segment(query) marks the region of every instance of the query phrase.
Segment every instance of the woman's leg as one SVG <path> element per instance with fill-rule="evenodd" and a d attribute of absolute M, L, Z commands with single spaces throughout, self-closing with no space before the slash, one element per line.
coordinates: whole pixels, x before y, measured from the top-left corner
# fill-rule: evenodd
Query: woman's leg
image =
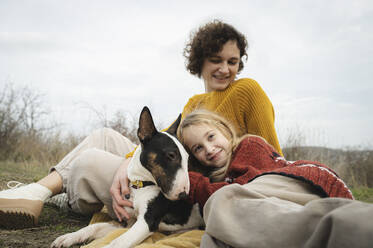
<path fill-rule="evenodd" d="M 52 172 L 37 182 L 39 184 L 51 190 L 52 194 L 53 195 L 57 195 L 55 194 L 61 193 L 63 184 L 62 177 L 56 171 L 52 171 Z"/>
<path fill-rule="evenodd" d="M 51 168 L 51 172 L 56 171 L 62 177 L 63 183 L 62 191 L 66 191 L 67 181 L 70 175 L 70 171 L 72 168 L 73 162 L 82 153 L 89 149 L 94 148 L 108 152 L 118 156 L 124 157 L 128 153 L 132 151 L 136 146 L 128 139 L 112 129 L 107 128 L 103 128 L 95 131 L 87 137 L 76 147 L 68 154 L 55 166 Z"/>
<path fill-rule="evenodd" d="M 207 202 L 204 208 L 204 217 L 206 224 L 206 231 L 201 243 L 201 247 L 224 247 L 221 243 L 235 247 L 319 247 L 354 247 L 357 243 L 361 247 L 371 247 L 373 240 L 373 224 L 371 224 L 371 216 L 373 216 L 373 205 L 341 198 L 318 198 L 309 186 L 295 179 L 275 175 L 261 177 L 245 185 L 234 184 L 224 187 L 213 194 Z"/>
<path fill-rule="evenodd" d="M 117 132 L 111 129 L 105 128 L 95 131 L 87 137 L 75 148 L 62 159 L 60 163 L 51 169 L 51 173 L 36 183 L 31 184 L 15 189 L 0 191 L 0 226 L 7 228 L 14 228 L 30 226 L 36 224 L 42 209 L 44 201 L 52 195 L 66 191 L 67 185 L 71 170 L 74 164 L 73 161 L 80 156 L 83 152 L 92 148 L 96 148 L 102 150 L 124 157 L 126 153 L 132 151 L 135 145 Z"/>
<path fill-rule="evenodd" d="M 125 158 L 105 151 L 94 148 L 83 151 L 73 162 L 73 165 L 70 172 L 70 176 L 68 177 L 66 190 L 68 195 L 69 204 L 74 212 L 80 213 L 85 215 L 94 213 L 100 210 L 105 204 L 109 214 L 112 218 L 116 218 L 112 208 L 112 199 L 109 191 L 116 171 Z"/>

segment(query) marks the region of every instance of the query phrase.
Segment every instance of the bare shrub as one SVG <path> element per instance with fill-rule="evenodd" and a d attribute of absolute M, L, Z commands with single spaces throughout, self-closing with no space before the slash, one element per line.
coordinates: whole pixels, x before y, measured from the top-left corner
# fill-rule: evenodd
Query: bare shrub
<path fill-rule="evenodd" d="M 45 117 L 49 114 L 43 102 L 43 96 L 27 87 L 19 88 L 15 88 L 10 82 L 1 89 L 0 98 L 0 160 L 8 159 L 14 156 L 14 152 L 20 144 L 23 138 L 21 137 L 36 138 L 44 131 L 53 129 L 53 126 L 46 127 L 43 122 Z"/>
<path fill-rule="evenodd" d="M 117 131 L 129 139 L 134 143 L 138 143 L 137 130 L 137 123 L 132 115 L 129 114 L 122 111 L 117 111 L 114 116 L 108 123 L 108 127 L 109 127 Z"/>
<path fill-rule="evenodd" d="M 58 125 L 54 123 L 47 125 L 48 121 L 50 121 L 49 112 L 44 103 L 43 95 L 28 87 L 15 87 L 13 84 L 9 83 L 4 85 L 0 92 L 0 160 L 6 160 L 18 162 L 24 162 L 28 164 L 38 164 L 48 167 L 57 163 L 83 139 L 74 134 L 62 135 L 58 129 Z M 98 120 L 98 126 L 111 128 L 116 130 L 128 138 L 136 144 L 137 138 L 136 132 L 137 128 L 137 123 L 131 115 L 122 111 L 117 111 L 113 117 L 109 119 L 106 111 L 99 111 L 91 107 L 88 108 L 95 113 Z"/>
<path fill-rule="evenodd" d="M 55 164 L 82 139 L 71 134 L 62 137 L 61 133 L 57 130 L 57 124 L 47 124 L 49 120 L 49 112 L 44 102 L 43 95 L 28 87 L 15 87 L 10 83 L 4 85 L 0 92 L 0 160 L 9 160 L 17 162 L 24 162 L 48 166 Z"/>
<path fill-rule="evenodd" d="M 104 106 L 100 109 L 94 107 L 88 104 L 83 103 L 83 107 L 94 113 L 96 117 L 97 121 L 96 125 L 100 128 L 107 127 L 115 130 L 132 141 L 133 143 L 138 144 L 137 130 L 138 126 L 138 118 L 136 118 L 128 112 L 121 110 L 117 110 L 113 116 L 110 118 L 106 108 Z"/>

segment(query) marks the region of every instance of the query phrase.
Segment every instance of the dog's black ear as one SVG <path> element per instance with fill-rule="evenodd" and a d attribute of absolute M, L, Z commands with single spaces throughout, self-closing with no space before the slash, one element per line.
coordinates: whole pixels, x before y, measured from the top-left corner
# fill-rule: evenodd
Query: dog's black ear
<path fill-rule="evenodd" d="M 166 132 L 174 136 L 176 136 L 177 129 L 181 121 L 181 115 L 180 113 L 176 121 L 170 126 Z"/>
<path fill-rule="evenodd" d="M 138 136 L 139 139 L 141 143 L 145 142 L 153 137 L 157 132 L 156 128 L 153 121 L 149 108 L 145 106 L 142 111 L 140 115 L 139 121 Z"/>

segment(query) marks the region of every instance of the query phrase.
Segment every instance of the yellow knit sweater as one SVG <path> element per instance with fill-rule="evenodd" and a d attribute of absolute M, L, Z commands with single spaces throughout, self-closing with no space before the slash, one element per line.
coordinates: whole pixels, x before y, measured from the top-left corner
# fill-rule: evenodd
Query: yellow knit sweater
<path fill-rule="evenodd" d="M 237 134 L 252 134 L 260 136 L 264 138 L 282 155 L 282 151 L 280 147 L 277 135 L 274 126 L 274 122 L 275 118 L 274 111 L 272 104 L 268 97 L 258 83 L 255 80 L 244 78 L 235 81 L 222 91 L 214 91 L 207 93 L 196 95 L 189 99 L 188 103 L 185 106 L 182 114 L 183 118 L 185 116 L 194 110 L 202 108 L 215 112 L 221 115 L 231 122 L 236 128 Z"/>
<path fill-rule="evenodd" d="M 251 134 L 260 136 L 266 139 L 268 143 L 272 145 L 281 155 L 283 155 L 274 126 L 274 118 L 275 120 L 274 110 L 271 102 L 259 84 L 254 79 L 244 78 L 231 83 L 224 91 L 214 91 L 207 93 L 196 95 L 189 99 L 188 103 L 186 104 L 182 113 L 182 118 L 193 111 L 201 108 L 218 113 L 231 122 L 235 127 L 238 135 Z M 134 151 L 126 155 L 126 158 L 133 156 Z"/>

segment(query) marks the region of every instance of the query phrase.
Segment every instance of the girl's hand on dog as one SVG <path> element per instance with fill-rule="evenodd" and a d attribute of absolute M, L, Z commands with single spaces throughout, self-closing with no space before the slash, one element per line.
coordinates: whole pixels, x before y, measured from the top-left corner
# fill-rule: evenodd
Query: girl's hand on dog
<path fill-rule="evenodd" d="M 127 168 L 131 158 L 125 159 L 118 169 L 114 177 L 112 185 L 110 189 L 110 193 L 112 197 L 112 203 L 113 209 L 119 221 L 122 222 L 123 218 L 128 219 L 130 217 L 128 213 L 124 208 L 125 207 L 133 207 L 132 202 L 126 199 L 129 199 L 130 191 L 128 185 Z"/>

